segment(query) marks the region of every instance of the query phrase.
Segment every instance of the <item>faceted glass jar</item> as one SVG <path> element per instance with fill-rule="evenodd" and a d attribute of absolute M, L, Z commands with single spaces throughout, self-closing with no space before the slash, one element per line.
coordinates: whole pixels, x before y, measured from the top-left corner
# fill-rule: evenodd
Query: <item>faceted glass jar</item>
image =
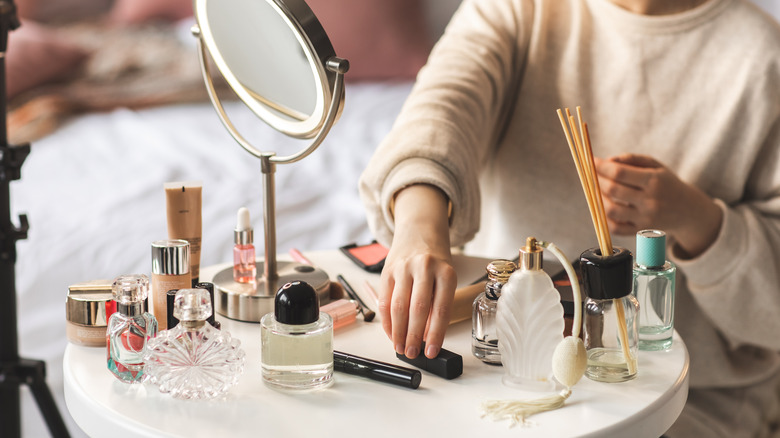
<path fill-rule="evenodd" d="M 237 383 L 244 369 L 245 353 L 240 347 L 240 341 L 232 338 L 229 332 L 218 330 L 203 321 L 181 321 L 175 328 L 162 332 L 150 342 L 146 358 L 146 371 L 152 383 L 159 386 L 160 392 L 167 393 L 178 399 L 211 399 L 223 396 Z"/>
<path fill-rule="evenodd" d="M 170 393 L 173 397 L 181 399 L 210 399 L 222 396 L 237 383 L 244 367 L 245 353 L 240 347 L 240 341 L 232 338 L 227 331 L 221 331 L 206 323 L 212 312 L 210 293 L 205 289 L 182 289 L 176 293 L 174 301 L 174 316 L 180 320 L 179 324 L 172 329 L 162 332 L 150 342 L 145 358 L 146 364 L 146 372 L 163 393 Z"/>
<path fill-rule="evenodd" d="M 630 380 L 636 377 L 637 369 L 638 337 L 637 333 L 639 304 L 634 296 L 630 294 L 622 298 L 600 300 L 589 298 L 585 302 L 583 320 L 584 343 L 587 351 L 588 360 L 585 375 L 592 380 L 606 382 L 620 382 Z M 624 337 L 627 341 L 626 346 L 621 341 Z"/>
<path fill-rule="evenodd" d="M 265 383 L 274 388 L 286 390 L 303 391 L 322 389 L 333 384 L 333 325 L 330 316 L 321 311 L 319 319 L 313 323 L 297 325 L 279 323 L 273 313 L 266 314 L 261 320 L 261 344 L 262 378 Z"/>

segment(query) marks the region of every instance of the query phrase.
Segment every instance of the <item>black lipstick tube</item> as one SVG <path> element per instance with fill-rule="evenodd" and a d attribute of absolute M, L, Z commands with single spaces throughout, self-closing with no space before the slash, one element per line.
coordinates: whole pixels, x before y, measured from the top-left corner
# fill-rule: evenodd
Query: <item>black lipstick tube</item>
<path fill-rule="evenodd" d="M 390 364 L 337 351 L 334 351 L 334 369 L 337 371 L 368 378 L 374 380 L 392 384 L 413 389 L 417 389 L 421 382 L 422 376 L 420 371 L 413 369 Z"/>

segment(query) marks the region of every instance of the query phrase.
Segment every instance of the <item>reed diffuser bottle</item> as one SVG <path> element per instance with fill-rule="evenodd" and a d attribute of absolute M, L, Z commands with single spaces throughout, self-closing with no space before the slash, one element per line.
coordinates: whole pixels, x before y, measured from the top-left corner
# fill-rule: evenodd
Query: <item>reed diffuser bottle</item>
<path fill-rule="evenodd" d="M 580 259 L 582 283 L 587 297 L 584 305 L 583 326 L 584 340 L 588 361 L 585 375 L 593 380 L 605 382 L 620 382 L 633 379 L 637 373 L 638 339 L 637 335 L 639 304 L 632 294 L 632 279 L 633 258 L 631 252 L 624 248 L 614 247 L 613 252 L 609 257 L 603 257 L 600 249 L 591 249 L 582 253 Z"/>
<path fill-rule="evenodd" d="M 113 297 L 116 302 L 116 312 L 112 314 L 107 327 L 107 365 L 109 370 L 120 380 L 127 383 L 138 383 L 146 380 L 148 376 L 144 372 L 144 361 L 143 357 L 150 339 L 157 334 L 157 322 L 154 316 L 146 311 L 146 301 L 149 289 L 149 280 L 147 276 L 142 274 L 121 276 L 116 279 L 112 286 Z"/>
<path fill-rule="evenodd" d="M 474 301 L 472 317 L 472 352 L 474 356 L 486 363 L 493 364 L 501 364 L 501 356 L 498 346 L 498 335 L 496 327 L 496 306 L 503 287 L 517 268 L 516 264 L 512 261 L 500 259 L 490 262 L 486 268 L 488 277 L 485 287 L 485 291 L 479 294 Z"/>
<path fill-rule="evenodd" d="M 633 293 L 640 304 L 639 335 L 639 349 L 651 351 L 668 349 L 672 344 L 674 312 L 676 266 L 665 258 L 666 235 L 663 231 L 655 230 L 642 230 L 636 234 L 636 260 L 633 271 Z"/>

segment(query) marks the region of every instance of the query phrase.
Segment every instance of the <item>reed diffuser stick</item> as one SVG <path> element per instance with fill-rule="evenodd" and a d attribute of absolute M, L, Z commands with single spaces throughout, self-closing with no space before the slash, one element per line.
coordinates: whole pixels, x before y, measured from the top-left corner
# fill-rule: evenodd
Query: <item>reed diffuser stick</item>
<path fill-rule="evenodd" d="M 602 256 L 607 257 L 613 253 L 613 248 L 597 175 L 596 174 L 590 137 L 587 125 L 583 120 L 581 107 L 577 106 L 576 110 L 579 123 L 579 131 L 577 128 L 577 124 L 569 109 L 565 109 L 566 117 L 559 108 L 557 112 L 576 167 L 589 209 Z M 613 299 L 613 304 L 616 309 L 616 316 L 618 320 L 618 334 L 624 358 L 631 374 L 636 373 L 636 359 L 632 356 L 628 345 L 628 332 L 625 317 L 625 311 L 619 299 Z"/>

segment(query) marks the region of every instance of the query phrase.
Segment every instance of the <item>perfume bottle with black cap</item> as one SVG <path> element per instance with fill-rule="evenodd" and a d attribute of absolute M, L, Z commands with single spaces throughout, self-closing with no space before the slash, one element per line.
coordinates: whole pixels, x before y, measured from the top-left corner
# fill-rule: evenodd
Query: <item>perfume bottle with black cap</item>
<path fill-rule="evenodd" d="M 274 312 L 266 314 L 261 320 L 261 356 L 263 381 L 268 385 L 278 389 L 302 391 L 320 389 L 330 386 L 333 382 L 333 325 L 331 317 L 326 313 L 320 312 L 318 296 L 314 288 L 306 282 L 296 281 L 283 285 L 275 295 Z"/>

